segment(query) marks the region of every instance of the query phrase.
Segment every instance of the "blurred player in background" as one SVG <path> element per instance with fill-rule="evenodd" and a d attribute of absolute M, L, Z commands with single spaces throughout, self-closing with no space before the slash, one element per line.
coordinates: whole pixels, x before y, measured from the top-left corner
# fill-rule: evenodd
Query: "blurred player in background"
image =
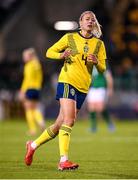
<path fill-rule="evenodd" d="M 95 67 L 93 69 L 92 77 L 93 75 L 93 80 L 87 96 L 87 105 L 89 113 L 89 117 L 91 122 L 91 126 L 90 130 L 93 132 L 96 132 L 97 130 L 97 114 L 101 113 L 103 117 L 103 118 L 106 122 L 109 130 L 112 131 L 116 130 L 115 129 L 114 125 L 110 117 L 110 115 L 107 106 L 107 102 L 110 97 L 112 97 L 113 93 L 113 80 L 111 72 L 108 70 L 107 70 L 103 73 L 99 73 Z"/>
<path fill-rule="evenodd" d="M 58 81 L 57 92 L 56 99 L 59 100 L 60 105 L 60 109 L 59 114 L 54 124 L 49 127 L 44 131 L 40 137 L 34 141 L 28 141 L 27 146 L 27 152 L 25 158 L 25 162 L 27 165 L 31 165 L 33 159 L 33 155 L 36 149 L 41 145 L 47 142 L 55 137 L 59 134 L 59 139 L 60 161 L 57 168 L 60 170 L 77 169 L 79 165 L 68 160 L 68 155 L 71 133 L 76 117 L 84 101 L 88 91 L 91 81 L 91 74 L 94 65 L 99 72 L 104 72 L 106 68 L 106 62 L 105 64 L 106 54 L 105 47 L 103 42 L 99 38 L 101 35 L 101 29 L 99 24 L 94 13 L 90 11 L 87 11 L 81 14 L 79 24 L 80 22 L 80 31 L 66 34 L 56 43 L 52 47 L 47 50 L 46 57 L 54 59 L 60 59 L 64 60 L 64 65 L 61 70 Z"/>
<path fill-rule="evenodd" d="M 42 68 L 35 50 L 34 48 L 28 48 L 23 51 L 23 60 L 25 64 L 24 67 L 24 76 L 20 91 L 19 96 L 24 106 L 26 117 L 29 128 L 29 134 L 31 135 L 35 135 L 37 131 L 37 125 L 43 130 L 45 129 L 45 125 L 44 118 L 41 111 L 40 110 L 39 104 L 40 92 L 42 86 L 42 82 L 43 78 Z"/>

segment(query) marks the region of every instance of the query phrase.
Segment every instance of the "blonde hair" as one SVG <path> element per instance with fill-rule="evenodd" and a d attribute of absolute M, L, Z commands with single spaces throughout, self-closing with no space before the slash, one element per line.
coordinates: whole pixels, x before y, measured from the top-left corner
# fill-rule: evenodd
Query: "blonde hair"
<path fill-rule="evenodd" d="M 29 54 L 34 56 L 38 56 L 36 54 L 36 50 L 33 48 L 28 48 L 24 50 L 22 54 Z"/>
<path fill-rule="evenodd" d="M 84 11 L 81 15 L 79 19 L 79 22 L 81 22 L 84 15 L 87 14 L 92 14 L 94 16 L 95 20 L 95 25 L 92 31 L 92 34 L 98 38 L 100 38 L 102 34 L 101 27 L 101 26 L 98 21 L 95 15 L 92 11 Z M 81 27 L 80 28 L 81 30 Z"/>

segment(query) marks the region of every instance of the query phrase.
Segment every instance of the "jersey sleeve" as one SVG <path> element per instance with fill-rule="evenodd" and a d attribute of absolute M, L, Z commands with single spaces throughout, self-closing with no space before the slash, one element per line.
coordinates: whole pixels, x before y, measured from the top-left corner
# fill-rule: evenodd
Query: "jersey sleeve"
<path fill-rule="evenodd" d="M 103 42 L 102 42 L 98 55 L 98 64 L 96 66 L 97 70 L 102 73 L 103 72 L 106 70 L 106 62 L 105 62 L 107 57 L 106 56 L 106 52 L 105 47 Z"/>
<path fill-rule="evenodd" d="M 26 91 L 27 87 L 27 81 L 24 79 L 21 86 L 21 91 L 24 92 Z"/>
<path fill-rule="evenodd" d="M 61 52 L 67 48 L 68 47 L 67 34 L 65 34 L 61 39 L 48 49 L 46 53 L 46 57 L 53 59 L 60 59 Z"/>
<path fill-rule="evenodd" d="M 28 86 L 28 82 L 26 76 L 26 67 L 24 67 L 24 75 L 23 80 L 21 86 L 21 91 L 25 92 Z"/>

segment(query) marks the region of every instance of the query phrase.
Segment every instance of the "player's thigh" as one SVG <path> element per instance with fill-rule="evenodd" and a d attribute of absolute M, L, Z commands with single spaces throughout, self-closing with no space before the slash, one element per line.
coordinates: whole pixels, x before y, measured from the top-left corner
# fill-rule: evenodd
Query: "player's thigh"
<path fill-rule="evenodd" d="M 99 101 L 98 103 L 97 101 L 95 108 L 96 112 L 97 112 L 101 113 L 104 109 L 105 107 L 105 102 L 103 101 Z"/>
<path fill-rule="evenodd" d="M 87 107 L 88 111 L 95 111 L 97 103 L 92 101 L 93 102 L 90 101 L 88 102 L 87 103 Z"/>
<path fill-rule="evenodd" d="M 36 101 L 31 100 L 27 99 L 24 101 L 25 110 L 26 109 L 34 109 L 38 106 L 38 102 Z"/>
<path fill-rule="evenodd" d="M 60 105 L 63 116 L 64 122 L 67 121 L 74 121 L 76 117 L 76 101 L 72 99 L 64 98 L 60 98 Z"/>

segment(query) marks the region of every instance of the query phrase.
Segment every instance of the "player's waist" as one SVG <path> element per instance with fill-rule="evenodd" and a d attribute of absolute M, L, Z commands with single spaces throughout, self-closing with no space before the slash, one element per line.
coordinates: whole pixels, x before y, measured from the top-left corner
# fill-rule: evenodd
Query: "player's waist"
<path fill-rule="evenodd" d="M 25 89 L 35 89 L 40 90 L 42 86 L 41 84 L 32 84 L 30 85 L 26 85 Z"/>
<path fill-rule="evenodd" d="M 71 85 L 77 89 L 79 91 L 85 93 L 87 93 L 89 89 L 90 82 L 88 79 L 87 84 L 85 80 L 84 82 L 81 78 L 81 80 L 79 79 L 73 79 L 60 76 L 58 82 L 67 83 Z"/>

